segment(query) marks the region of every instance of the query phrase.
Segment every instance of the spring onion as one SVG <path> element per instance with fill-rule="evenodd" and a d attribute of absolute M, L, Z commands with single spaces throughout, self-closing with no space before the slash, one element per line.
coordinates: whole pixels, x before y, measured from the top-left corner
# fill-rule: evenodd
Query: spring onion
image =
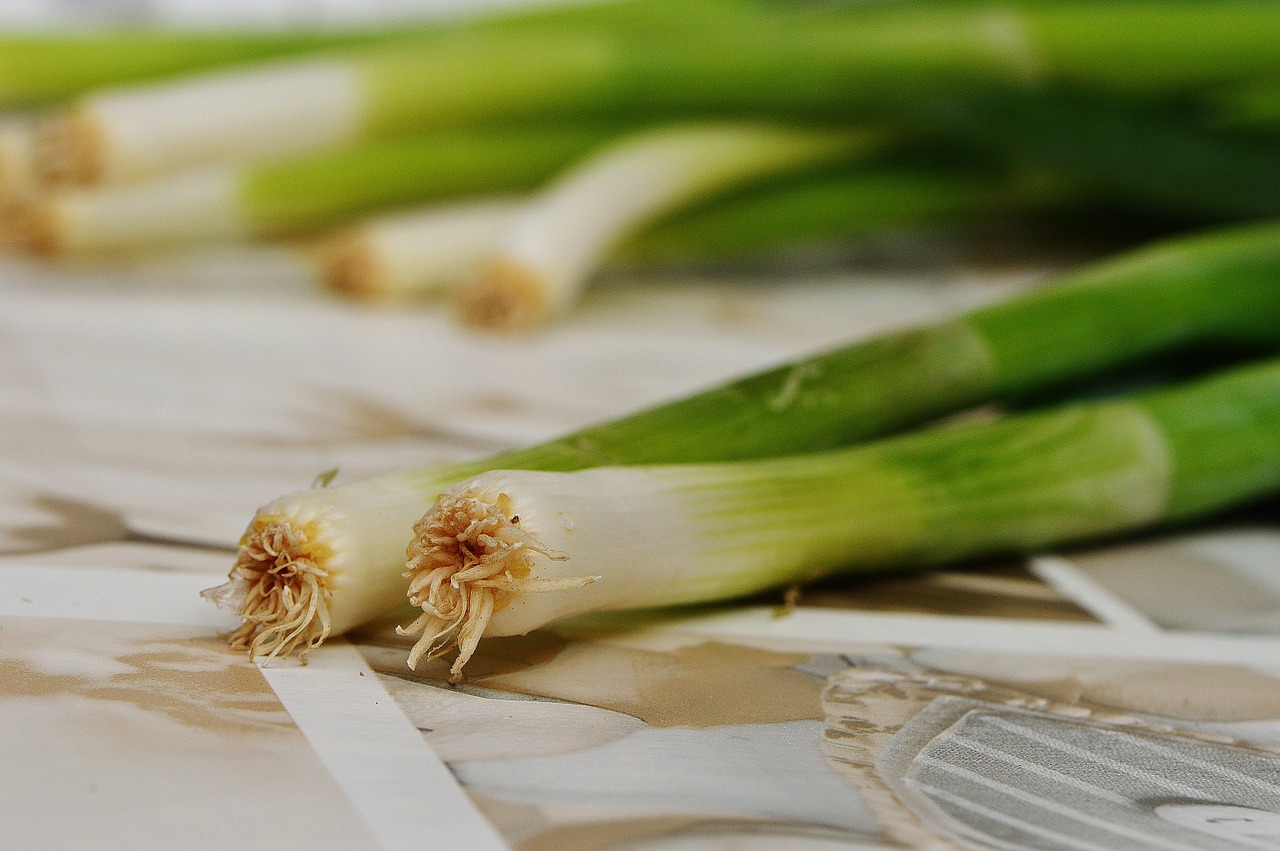
<path fill-rule="evenodd" d="M 1264 133 L 1274 138 L 1280 128 L 1280 82 L 1271 79 L 1263 81 L 1255 81 L 1250 84 L 1228 87 L 1214 93 L 1211 99 L 1215 116 L 1219 123 L 1227 127 Z"/>
<path fill-rule="evenodd" d="M 615 261 L 628 265 L 663 262 L 751 257 L 783 249 L 858 238 L 887 231 L 956 222 L 967 224 L 995 214 L 1064 208 L 1075 203 L 1075 194 L 1069 185 L 1035 176 L 909 166 L 875 166 L 863 169 L 761 187 L 678 214 L 637 235 L 617 248 Z"/>
<path fill-rule="evenodd" d="M 461 281 L 474 276 L 521 205 L 514 197 L 497 196 L 436 205 L 377 217 L 325 238 L 316 247 L 318 273 L 322 281 L 334 291 L 360 299 L 378 301 L 394 300 L 454 290 Z"/>
<path fill-rule="evenodd" d="M 1039 3 L 871 4 L 871 12 L 856 8 L 792 9 L 744 4 L 657 15 L 645 25 L 599 23 L 498 29 L 350 49 L 228 73 L 95 93 L 49 123 L 39 157 L 46 180 L 85 183 L 137 179 L 200 164 L 295 155 L 379 135 L 464 123 L 504 122 L 556 115 L 716 112 L 760 114 L 769 110 L 846 113 L 902 101 L 905 94 L 953 91 L 974 85 L 1058 83 L 1151 94 L 1280 73 L 1280 11 L 1273 4 L 1195 0 L 1171 4 L 1116 0 L 1109 2 Z"/>
<path fill-rule="evenodd" d="M 243 619 L 230 641 L 255 656 L 302 655 L 325 640 L 404 605 L 403 558 L 413 528 L 443 490 L 463 479 L 491 469 L 577 470 L 595 466 L 748 459 L 827 449 L 890 433 L 992 400 L 1020 400 L 1131 365 L 1216 343 L 1248 352 L 1276 351 L 1280 342 L 1280 225 L 1268 224 L 1169 241 L 1062 276 L 1054 285 L 938 323 L 908 329 L 839 348 L 526 449 L 452 466 L 389 473 L 361 481 L 286 495 L 259 509 L 244 534 L 228 582 L 204 595 Z"/>
<path fill-rule="evenodd" d="M 569 616 L 596 611 L 654 607 L 726 599 L 834 574 L 931 565 L 979 555 L 1031 552 L 1060 544 L 1198 517 L 1280 489 L 1280 361 L 1271 361 L 1136 399 L 1080 405 L 982 423 L 931 429 L 858 447 L 786 458 L 702 464 L 606 467 L 574 472 L 488 471 L 444 493 L 418 525 L 409 552 L 409 599 L 424 612 L 402 635 L 422 635 L 409 655 L 409 666 L 458 650 L 451 672 L 456 680 L 483 635 L 519 635 Z"/>
<path fill-rule="evenodd" d="M 50 185 L 91 185 L 133 182 L 206 165 L 246 163 L 296 156 L 356 144 L 371 138 L 470 124 L 489 116 L 505 124 L 515 117 L 539 118 L 583 111 L 594 103 L 590 92 L 612 85 L 608 77 L 618 42 L 650 41 L 649 31 L 691 31 L 747 8 L 731 0 L 688 1 L 614 0 L 565 7 L 511 12 L 482 20 L 479 25 L 447 28 L 235 68 L 90 93 L 41 124 L 38 164 L 43 182 Z"/>
<path fill-rule="evenodd" d="M 883 232 L 978 218 L 998 213 L 1059 207 L 1072 203 L 1069 189 L 1045 181 L 931 168 L 875 167 L 764 185 L 678 213 L 637 234 L 618 246 L 608 263 L 632 268 L 664 263 L 710 262 L 852 240 Z M 316 248 L 319 278 L 331 289 L 349 296 L 376 301 L 400 300 L 452 293 L 464 282 L 476 276 L 521 207 L 517 198 L 502 197 L 435 205 L 372 219 L 324 238 Z"/>
<path fill-rule="evenodd" d="M 41 196 L 9 212 L 5 223 L 11 243 L 32 253 L 88 253 L 214 239 L 292 235 L 327 226 L 370 210 L 441 197 L 526 187 L 543 180 L 608 137 L 613 129 L 602 127 L 545 128 L 456 132 L 425 137 L 397 138 L 301 159 L 243 167 L 193 171 L 152 182 L 129 186 L 69 189 Z"/>
<path fill-rule="evenodd" d="M 863 159 L 884 146 L 884 134 L 864 131 L 832 131 L 753 123 L 700 123 L 647 130 L 624 139 L 588 158 L 543 189 L 519 211 L 478 278 L 460 294 L 464 316 L 473 325 L 491 330 L 520 331 L 539 325 L 571 304 L 613 247 L 660 217 L 729 189 L 769 176 L 855 158 Z"/>
<path fill-rule="evenodd" d="M 1072 95 L 1058 92 L 1017 93 L 1006 90 L 992 96 L 953 99 L 944 106 L 938 105 L 933 131 L 946 133 L 952 140 L 964 139 L 987 154 L 1000 154 L 1036 168 L 1071 178 L 1103 202 L 1137 211 L 1176 215 L 1200 221 L 1223 221 L 1280 215 L 1280 200 L 1270 188 L 1280 182 L 1280 143 L 1274 138 L 1248 136 L 1198 124 L 1181 115 L 1173 116 L 1104 97 Z"/>

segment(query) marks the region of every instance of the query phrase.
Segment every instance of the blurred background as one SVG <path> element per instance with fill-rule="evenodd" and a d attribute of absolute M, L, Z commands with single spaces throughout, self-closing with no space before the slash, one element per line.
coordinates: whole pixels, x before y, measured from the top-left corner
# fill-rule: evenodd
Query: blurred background
<path fill-rule="evenodd" d="M 8 434 L 23 475 L 60 495 L 141 515 L 116 525 L 228 545 L 254 505 L 336 466 L 345 478 L 535 441 L 877 330 L 950 314 L 1050 280 L 1054 273 L 1152 239 L 1264 219 L 1275 213 L 1280 89 L 1280 9 L 1253 0 L 1097 0 L 781 2 L 777 0 L 596 0 L 576 3 L 356 2 L 12 2 L 0 8 L 0 269 L 13 400 Z"/>
<path fill-rule="evenodd" d="M 1138 245 L 1271 220 L 1280 204 L 1280 5 L 1256 0 L 611 0 L 571 3 L 374 0 L 8 0 L 0 5 L 0 582 L 11 676 L 3 707 L 25 727 L 3 783 L 17 794 L 15 848 L 61 840 L 67 846 L 267 843 L 354 847 L 363 829 L 267 688 L 220 637 L 238 624 L 197 596 L 225 579 L 255 508 L 337 471 L 337 485 L 389 471 L 469 460 L 542 441 L 814 352 L 1024 294 Z M 1041 557 L 969 563 L 930 574 L 826 582 L 805 590 L 798 610 L 842 610 L 821 639 L 845 649 L 848 625 L 900 622 L 919 640 L 970 651 L 1026 647 L 1037 625 L 1064 629 L 1045 653 L 1111 652 L 1257 663 L 1270 646 L 1233 658 L 1233 639 L 1265 641 L 1280 628 L 1275 500 L 1191 528 Z M 500 639 L 476 661 L 500 672 L 489 701 L 404 670 L 405 640 L 378 624 L 361 649 L 417 725 L 436 728 L 437 699 L 491 706 L 458 736 L 443 722 L 434 741 L 509 840 L 544 836 L 547 847 L 610 847 L 604 840 L 566 844 L 552 828 L 635 817 L 634 763 L 601 761 L 575 712 L 612 704 L 585 688 L 633 692 L 632 679 L 663 679 L 660 704 L 683 707 L 760 686 L 755 657 L 733 661 L 761 624 L 747 614 L 739 633 L 689 633 L 685 641 L 729 641 L 688 674 L 667 646 L 625 650 L 644 661 L 608 669 L 592 660 L 624 652 L 605 641 L 523 691 L 532 715 L 509 736 L 586 752 L 594 771 L 548 770 L 521 792 L 538 805 L 500 807 L 493 733 L 514 710 L 499 676 L 521 655 Z M 1231 237 L 1198 252 L 1156 254 L 1174 281 L 1211 278 L 1221 248 L 1237 291 L 1257 294 L 1275 274 L 1277 236 L 1261 231 L 1256 255 Z M 851 652 L 805 669 L 784 658 L 776 687 L 795 698 L 794 676 L 808 677 L 792 741 L 821 785 L 834 783 L 814 744 L 822 729 L 816 695 L 829 672 L 871 658 Z M 1204 699 L 1225 707 L 1218 733 L 1277 744 L 1280 734 L 1253 678 Z M 126 726 L 161 692 L 207 707 L 214 745 L 197 752 L 186 727 Z M 815 803 L 802 783 L 781 816 L 812 827 L 817 809 L 849 835 L 880 830 L 849 794 Z M 1219 365 L 1224 354 L 1179 350 L 1158 366 L 1064 392 L 1109 393 Z M 697 801 L 657 772 L 658 813 L 761 819 L 757 802 Z M 704 793 L 755 787 L 770 806 L 783 798 L 751 761 L 736 774 L 700 783 Z M 276 714 L 262 738 L 227 722 L 248 693 Z M 1154 704 L 1129 682 L 1112 689 L 1125 713 L 1187 703 L 1174 688 Z M 259 765 L 279 767 L 284 806 L 262 807 L 259 786 L 242 782 Z M 390 793 L 404 777 L 377 767 L 342 788 Z M 651 719 L 628 695 L 600 742 Z M 1276 346 L 1272 317 L 1245 322 L 1253 357 Z M 710 735 L 703 751 L 680 740 L 678 771 L 726 750 Z M 1167 328 L 1174 343 L 1218 330 L 1212 318 Z M 1163 314 L 1131 321 L 1144 342 L 1161 341 Z M 418 843 L 422 817 L 404 806 L 391 819 Z M 573 639 L 533 635 L 531 657 Z M 212 777 L 210 805 L 195 809 L 192 789 Z M 1205 296 L 1204 316 L 1246 314 Z M 987 646 L 975 647 L 962 619 L 981 620 Z M 191 671 L 234 672 L 215 689 Z M 609 798 L 604 812 L 579 808 L 583 794 Z M 1036 328 L 1012 328 L 1009 335 L 1035 349 Z M 61 702 L 69 681 L 92 699 Z"/>

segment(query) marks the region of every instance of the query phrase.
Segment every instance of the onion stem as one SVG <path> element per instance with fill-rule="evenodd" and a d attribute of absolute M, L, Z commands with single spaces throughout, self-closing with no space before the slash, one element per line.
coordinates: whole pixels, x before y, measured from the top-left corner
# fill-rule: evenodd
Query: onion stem
<path fill-rule="evenodd" d="M 316 247 L 320 277 L 330 289 L 360 299 L 374 301 L 400 300 L 451 291 L 476 273 L 519 208 L 517 199 L 502 197 L 441 204 L 378 217 L 325 238 Z"/>
<path fill-rule="evenodd" d="M 1243 352 L 1275 352 L 1280 340 L 1280 225 L 1267 223 L 1165 242 L 1061 276 L 1053 285 L 950 319 L 857 342 L 532 447 L 458 465 L 392 472 L 362 481 L 286 495 L 259 510 L 247 529 L 228 583 L 207 595 L 240 613 L 243 623 L 231 640 L 254 655 L 289 655 L 391 611 L 403 603 L 403 558 L 414 526 L 444 490 L 466 478 L 491 469 L 575 470 L 601 466 L 721 461 L 769 457 L 834 448 L 896 432 L 993 400 L 1020 401 L 1133 365 L 1174 358 L 1190 349 L 1219 344 Z"/>
<path fill-rule="evenodd" d="M 611 254 L 604 266 L 641 267 L 658 263 L 715 261 L 728 258 L 756 257 L 793 248 L 845 242 L 884 232 L 952 222 L 969 222 L 998 214 L 1061 207 L 1074 201 L 1066 187 L 1046 181 L 1012 180 L 1000 175 L 919 168 L 871 167 L 765 184 L 705 203 L 662 220 L 624 240 Z M 512 197 L 434 205 L 372 219 L 322 239 L 316 247 L 320 279 L 337 292 L 371 301 L 392 301 L 452 294 L 479 273 L 520 210 L 520 201 Z"/>
<path fill-rule="evenodd" d="M 569 307 L 608 254 L 621 241 L 663 216 L 733 188 L 773 175 L 866 156 L 884 146 L 883 134 L 864 131 L 832 131 L 752 123 L 703 123 L 648 130 L 622 140 L 588 158 L 543 189 L 520 210 L 478 278 L 459 295 L 465 318 L 473 325 L 490 330 L 524 331 L 540 324 Z"/>
<path fill-rule="evenodd" d="M 446 491 L 418 525 L 408 556 L 409 598 L 424 614 L 401 634 L 421 636 L 409 656 L 409 666 L 458 650 L 451 672 L 457 680 L 482 635 L 518 635 L 567 617 L 597 611 L 697 603 L 731 598 L 840 573 L 927 566 L 980 555 L 1035 552 L 1045 548 L 1204 515 L 1280 489 L 1280 361 L 1271 361 L 1131 400 L 1079 405 L 988 422 L 931 429 L 850 449 L 773 459 L 703 464 L 608 467 L 565 473 L 499 470 L 483 473 Z"/>
<path fill-rule="evenodd" d="M 125 250 L 235 236 L 256 238 L 293 235 L 313 231 L 373 210 L 427 200 L 490 191 L 525 189 L 546 178 L 613 134 L 612 126 L 456 131 L 428 136 L 390 139 L 321 155 L 243 167 L 191 171 L 141 184 L 64 190 L 40 196 L 6 214 L 11 243 L 35 253 L 86 253 Z"/>
<path fill-rule="evenodd" d="M 1091 95 L 1087 97 L 1057 93 L 1018 93 L 1005 90 L 985 97 L 956 97 L 945 105 L 935 105 L 938 115 L 924 120 L 918 131 L 939 133 L 989 155 L 994 154 L 1073 181 L 1100 202 L 1120 209 L 1206 221 L 1227 221 L 1280 215 L 1280 201 L 1270 187 L 1280 182 L 1280 140 L 1262 135 L 1250 136 L 1200 124 L 1183 116 L 1172 118 L 1132 103 Z"/>
<path fill-rule="evenodd" d="M 8 32 L 0 35 L 0 108 L 30 107 L 56 102 L 97 88 L 125 84 L 135 84 L 175 74 L 190 73 L 234 64 L 294 55 L 313 50 L 388 38 L 399 34 L 398 28 L 266 29 L 212 30 L 173 30 L 140 28 L 62 32 Z"/>
<path fill-rule="evenodd" d="M 755 16 L 748 5 L 730 0 L 610 0 L 486 15 L 476 19 L 339 40 L 328 48 L 257 63 L 89 92 L 42 122 L 36 160 L 42 182 L 50 186 L 117 184 L 153 179 L 186 169 L 252 163 L 299 156 L 357 144 L 374 138 L 524 118 L 545 120 L 584 112 L 597 116 L 596 101 L 583 98 L 590 88 L 609 87 L 610 59 L 620 45 L 650 44 L 659 32 L 684 34 L 728 17 Z"/>
<path fill-rule="evenodd" d="M 659 4 L 658 12 L 592 17 L 585 12 L 562 21 L 485 28 L 351 48 L 160 84 L 92 93 L 52 121 L 39 157 L 46 180 L 93 183 L 147 178 L 180 168 L 294 155 L 354 143 L 361 139 L 445 127 L 575 116 L 801 113 L 857 116 L 901 102 L 906 95 L 930 95 L 989 85 L 1065 85 L 1149 95 L 1280 74 L 1280 10 L 1267 3 L 1188 1 L 1174 4 L 1129 0 L 1059 4 L 1006 2 L 943 4 L 871 4 L 869 8 L 794 9 L 705 0 L 691 4 Z"/>

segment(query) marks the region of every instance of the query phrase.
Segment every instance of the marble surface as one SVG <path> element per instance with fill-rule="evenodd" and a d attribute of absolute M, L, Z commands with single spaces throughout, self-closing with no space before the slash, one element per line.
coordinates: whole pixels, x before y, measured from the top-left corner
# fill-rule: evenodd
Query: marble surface
<path fill-rule="evenodd" d="M 0 846 L 88 848 L 895 848 L 961 841 L 968 827 L 930 816 L 892 790 L 915 774 L 850 769 L 848 741 L 835 734 L 866 722 L 855 744 L 872 765 L 909 719 L 884 722 L 884 704 L 831 696 L 853 669 L 901 683 L 965 681 L 968 698 L 1112 724 L 1132 716 L 1162 735 L 1213 735 L 1240 748 L 1280 744 L 1273 669 L 1280 617 L 1280 526 L 1261 520 L 1055 558 L 810 590 L 791 619 L 760 608 L 635 624 L 625 633 L 584 626 L 484 644 L 463 687 L 449 688 L 438 665 L 409 674 L 393 623 L 378 624 L 318 652 L 312 665 L 258 668 L 222 646 L 229 620 L 197 597 L 226 574 L 237 537 L 257 506 L 336 467 L 340 480 L 478 455 L 544 438 L 836 343 L 948 313 L 1042 281 L 1046 266 L 823 267 L 717 275 L 690 273 L 609 279 L 564 323 L 530 339 L 496 339 L 464 331 L 436 304 L 377 311 L 322 295 L 288 252 L 243 250 L 104 271 L 0 262 L 0 638 Z M 1206 833 L 1187 847 L 1257 847 Z M 937 698 L 900 686 L 922 708 Z"/>

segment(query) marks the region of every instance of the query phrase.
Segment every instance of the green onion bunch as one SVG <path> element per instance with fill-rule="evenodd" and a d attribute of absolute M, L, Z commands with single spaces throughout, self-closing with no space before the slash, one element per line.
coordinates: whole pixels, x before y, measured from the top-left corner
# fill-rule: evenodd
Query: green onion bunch
<path fill-rule="evenodd" d="M 111 31 L 0 35 L 0 241 L 11 252 L 84 261 L 222 242 L 288 243 L 313 268 L 317 286 L 354 299 L 451 304 L 459 319 L 490 333 L 532 333 L 552 326 L 608 270 L 662 263 L 740 263 L 800 249 L 849 245 L 886 233 L 944 228 L 963 237 L 993 223 L 1122 222 L 1142 239 L 1002 304 L 850 345 L 533 447 L 449 467 L 407 471 L 279 498 L 253 516 L 227 583 L 207 595 L 243 619 L 231 641 L 262 657 L 300 653 L 407 602 L 419 608 L 412 661 L 457 651 L 455 676 L 484 635 L 522 632 L 579 612 L 729 598 L 834 573 L 931 565 L 990 553 L 1020 552 L 1188 521 L 1280 489 L 1280 330 L 1280 6 L 1261 0 L 931 0 L 796 3 L 779 0 L 601 0 L 441 23 L 419 22 L 349 31 Z M 1117 375 L 1158 363 L 1183 376 L 1188 380 L 1096 402 L 1094 391 Z M 994 405 L 990 419 L 962 425 L 950 415 Z"/>

